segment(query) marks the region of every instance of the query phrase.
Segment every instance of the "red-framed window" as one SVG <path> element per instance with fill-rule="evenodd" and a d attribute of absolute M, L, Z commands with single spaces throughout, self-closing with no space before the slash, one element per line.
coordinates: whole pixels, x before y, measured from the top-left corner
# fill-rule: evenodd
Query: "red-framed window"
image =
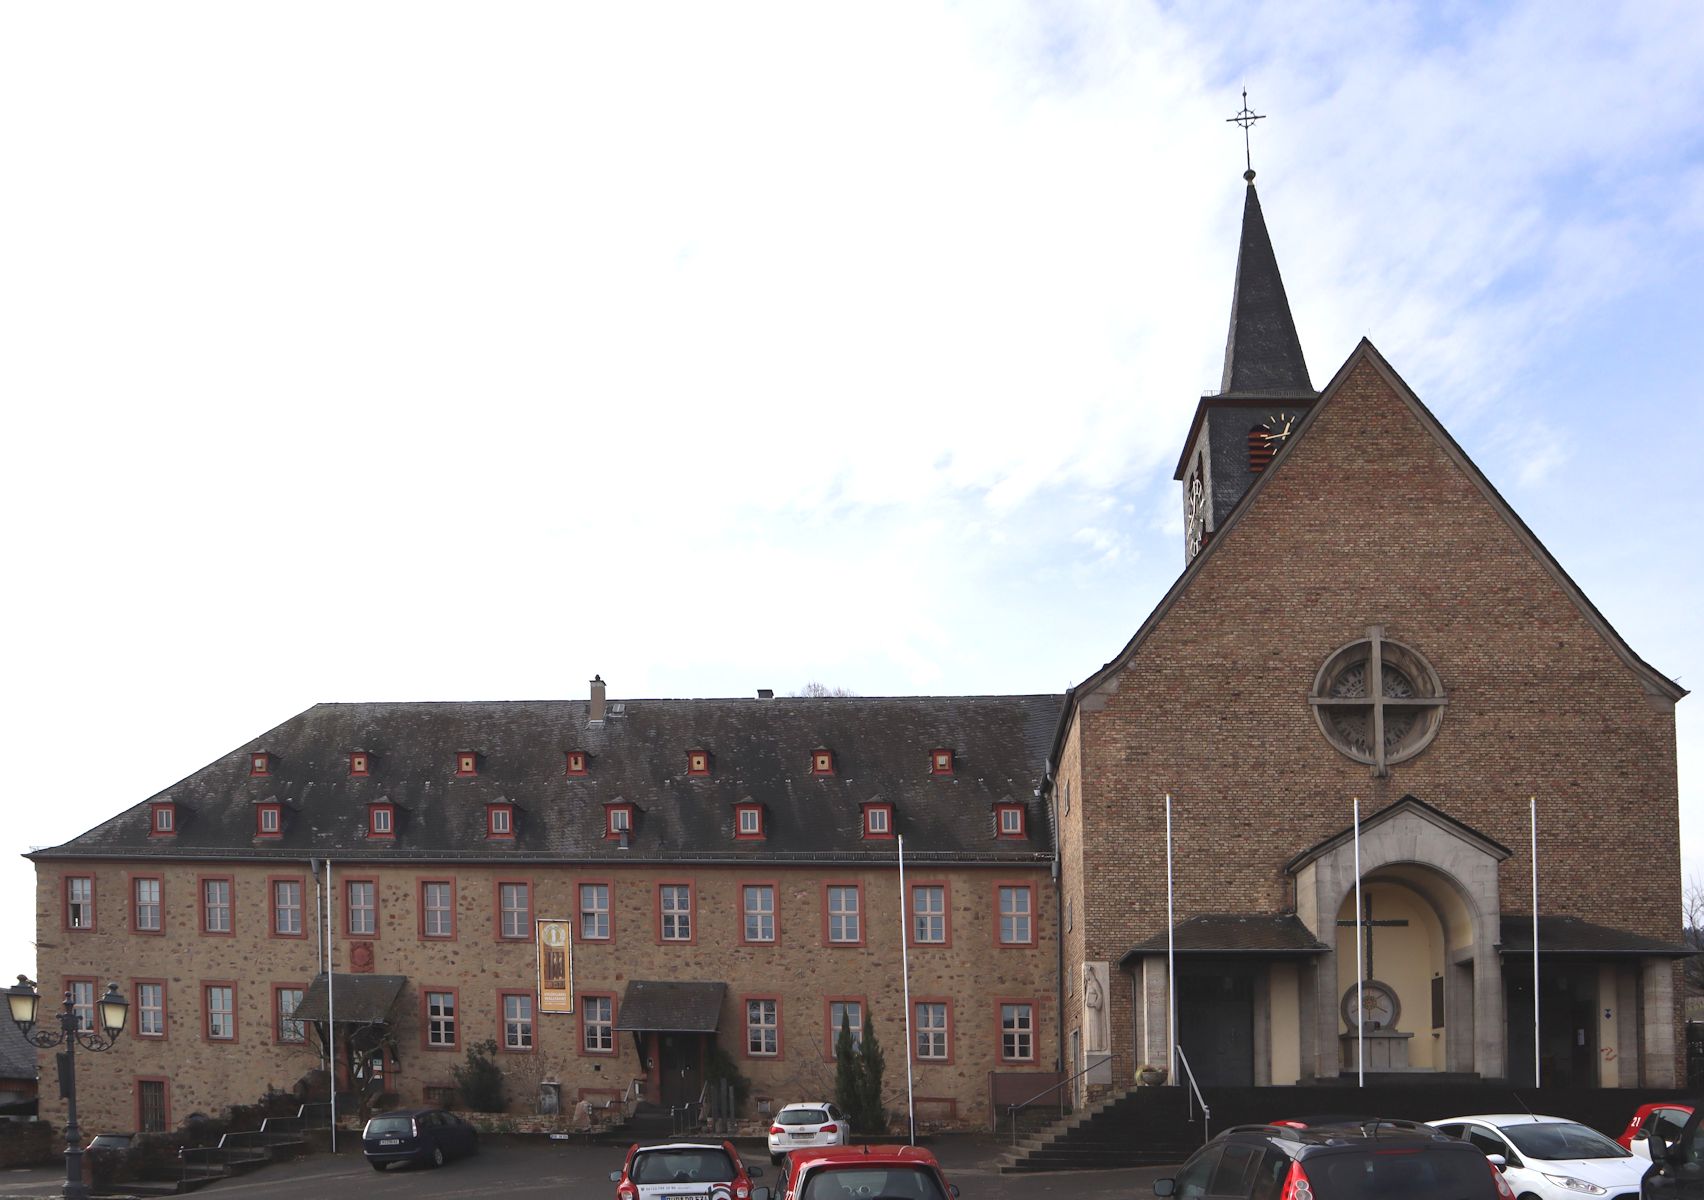
<path fill-rule="evenodd" d="M 264 803 L 256 806 L 256 837 L 273 838 L 282 837 L 282 805 L 273 803 Z"/>
<path fill-rule="evenodd" d="M 534 935 L 532 908 L 532 891 L 530 882 L 523 880 L 498 880 L 495 887 L 496 915 L 495 927 L 498 940 L 513 941 L 530 941 Z"/>
<path fill-rule="evenodd" d="M 839 1037 L 843 1022 L 848 1026 L 854 1042 L 854 1049 L 861 1045 L 867 1001 L 863 995 L 855 996 L 829 996 L 824 998 L 825 1037 L 823 1043 L 825 1050 L 824 1058 L 832 1059 L 836 1056 Z"/>
<path fill-rule="evenodd" d="M 273 984 L 272 1023 L 274 1042 L 280 1044 L 304 1044 L 307 1040 L 306 1022 L 293 1016 L 304 1000 L 306 989 L 304 983 Z"/>
<path fill-rule="evenodd" d="M 96 929 L 96 895 L 95 880 L 92 875 L 70 875 L 63 879 L 63 922 L 65 930 L 90 931 Z"/>
<path fill-rule="evenodd" d="M 377 938 L 379 934 L 379 903 L 376 878 L 350 878 L 343 881 L 345 935 L 357 938 Z"/>
<path fill-rule="evenodd" d="M 419 913 L 419 937 L 428 940 L 452 940 L 456 939 L 455 898 L 455 883 L 451 880 L 421 880 L 418 885 Z"/>
<path fill-rule="evenodd" d="M 135 1014 L 129 1028 L 135 1037 L 150 1040 L 165 1040 L 168 1036 L 167 1007 L 167 981 L 163 979 L 138 979 L 133 981 L 133 994 L 132 998 Z"/>
<path fill-rule="evenodd" d="M 370 776 L 371 772 L 371 757 L 366 751 L 352 751 L 349 755 L 349 777 L 362 778 Z"/>
<path fill-rule="evenodd" d="M 170 1100 L 170 1079 L 163 1076 L 136 1076 L 135 1081 L 136 1111 L 135 1129 L 141 1133 L 164 1133 L 173 1128 Z"/>
<path fill-rule="evenodd" d="M 618 1053 L 615 1026 L 618 1000 L 613 992 L 587 992 L 580 995 L 582 1033 L 580 1043 L 580 1054 L 596 1056 L 614 1056 Z"/>
<path fill-rule="evenodd" d="M 907 885 L 907 925 L 909 944 L 913 946 L 936 946 L 947 947 L 951 945 L 950 903 L 950 886 L 946 880 L 921 880 Z"/>
<path fill-rule="evenodd" d="M 745 944 L 768 945 L 779 944 L 778 885 L 773 882 L 747 882 L 740 885 L 741 910 L 741 942 Z"/>
<path fill-rule="evenodd" d="M 832 776 L 836 774 L 834 754 L 831 750 L 820 748 L 813 751 L 811 757 L 810 773 L 814 776 Z"/>
<path fill-rule="evenodd" d="M 503 989 L 498 991 L 498 1005 L 501 1025 L 498 1046 L 505 1051 L 515 1053 L 531 1053 L 535 1048 L 535 1031 L 534 996 L 530 990 L 517 990 Z"/>
<path fill-rule="evenodd" d="M 762 1058 L 777 1059 L 782 1057 L 781 1001 L 779 997 L 754 996 L 743 998 L 742 1004 L 745 1018 L 744 1056 L 748 1058 Z"/>
<path fill-rule="evenodd" d="M 1025 806 L 1018 804 L 1001 804 L 995 806 L 995 833 L 998 838 L 1027 838 L 1027 814 Z"/>
<path fill-rule="evenodd" d="M 451 988 L 422 989 L 421 996 L 422 1013 L 421 1032 L 423 1048 L 435 1050 L 454 1050 L 459 1044 L 457 989 Z"/>
<path fill-rule="evenodd" d="M 863 823 L 862 836 L 868 839 L 892 839 L 895 835 L 894 826 L 893 805 L 889 803 L 868 803 L 862 806 Z"/>
<path fill-rule="evenodd" d="M 163 934 L 163 877 L 153 875 L 131 877 L 132 918 L 131 923 L 132 932 L 148 934 Z"/>
<path fill-rule="evenodd" d="M 388 803 L 377 803 L 368 805 L 368 836 L 374 838 L 394 838 L 396 829 L 395 814 L 395 806 Z"/>
<path fill-rule="evenodd" d="M 566 756 L 566 775 L 572 777 L 584 776 L 588 774 L 588 754 L 584 751 L 567 751 Z"/>
<path fill-rule="evenodd" d="M 743 803 L 735 805 L 735 838 L 742 840 L 760 840 L 766 838 L 765 810 L 763 804 Z"/>
<path fill-rule="evenodd" d="M 176 802 L 158 802 L 150 805 L 150 836 L 170 836 L 176 834 Z"/>
<path fill-rule="evenodd" d="M 264 751 L 251 752 L 250 759 L 250 776 L 255 777 L 270 776 L 272 769 L 272 755 Z"/>
<path fill-rule="evenodd" d="M 711 756 L 708 751 L 701 749 L 693 749 L 687 753 L 687 775 L 694 777 L 702 777 L 712 774 Z"/>
<path fill-rule="evenodd" d="M 1008 1063 L 1034 1063 L 1038 1056 L 1038 1006 L 1033 1000 L 998 998 L 995 1003 L 1000 1061 Z"/>
<path fill-rule="evenodd" d="M 234 936 L 234 882 L 231 876 L 198 876 L 198 885 L 201 933 L 210 936 Z"/>
<path fill-rule="evenodd" d="M 238 1041 L 237 1008 L 237 984 L 233 981 L 214 981 L 202 983 L 203 1012 L 202 1033 L 206 1041 L 233 1042 Z"/>
<path fill-rule="evenodd" d="M 996 884 L 996 937 L 998 945 L 1006 947 L 1034 946 L 1036 942 L 1035 890 L 1033 885 L 1025 883 L 1003 883 Z"/>
<path fill-rule="evenodd" d="M 823 943 L 829 946 L 860 946 L 864 945 L 863 891 L 862 884 L 849 882 L 827 882 L 822 885 Z"/>
<path fill-rule="evenodd" d="M 605 805 L 606 819 L 605 838 L 618 838 L 623 835 L 631 833 L 634 825 L 634 805 L 622 803 Z"/>
<path fill-rule="evenodd" d="M 657 922 L 657 939 L 659 943 L 677 943 L 688 944 L 696 942 L 693 884 L 684 882 L 668 882 L 658 884 L 656 890 Z"/>
<path fill-rule="evenodd" d="M 67 976 L 64 982 L 64 992 L 69 995 L 79 1031 L 92 1031 L 96 1029 L 96 1001 L 100 993 L 98 983 L 93 977 L 77 977 Z"/>
<path fill-rule="evenodd" d="M 477 752 L 468 750 L 457 751 L 455 757 L 455 775 L 459 777 L 471 777 L 478 775 L 478 768 L 479 756 Z"/>
<path fill-rule="evenodd" d="M 499 839 L 512 839 L 515 835 L 515 807 L 509 803 L 492 803 L 487 805 L 487 837 Z"/>
<path fill-rule="evenodd" d="M 302 877 L 271 877 L 268 881 L 269 898 L 271 918 L 269 928 L 273 937 L 306 938 L 305 907 L 305 885 Z"/>
<path fill-rule="evenodd" d="M 580 882 L 577 887 L 577 910 L 576 937 L 583 942 L 614 942 L 614 934 L 612 900 L 613 880 L 590 880 Z"/>
<path fill-rule="evenodd" d="M 913 1040 L 912 1053 L 915 1061 L 932 1063 L 949 1064 L 953 1061 L 953 1000 L 949 997 L 919 997 L 913 999 Z"/>
<path fill-rule="evenodd" d="M 951 749 L 945 748 L 936 748 L 930 754 L 930 774 L 935 775 L 951 775 L 955 774 L 956 760 L 955 752 Z"/>

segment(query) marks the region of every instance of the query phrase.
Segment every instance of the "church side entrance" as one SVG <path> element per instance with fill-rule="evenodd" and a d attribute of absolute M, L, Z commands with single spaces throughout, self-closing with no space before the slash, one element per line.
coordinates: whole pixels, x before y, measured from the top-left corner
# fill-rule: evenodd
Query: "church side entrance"
<path fill-rule="evenodd" d="M 1200 961 L 1178 966 L 1178 1041 L 1200 1085 L 1249 1086 L 1254 1084 L 1256 967 L 1252 964 L 1217 961 Z"/>
<path fill-rule="evenodd" d="M 1541 1081 L 1545 1087 L 1589 1087 L 1598 1085 L 1598 969 L 1596 965 L 1545 965 L 1541 960 L 1539 980 L 1539 1042 Z M 1512 1085 L 1531 1085 L 1534 1078 L 1533 984 L 1530 957 L 1523 961 L 1513 957 L 1503 971 L 1507 1011 L 1508 1078 Z"/>

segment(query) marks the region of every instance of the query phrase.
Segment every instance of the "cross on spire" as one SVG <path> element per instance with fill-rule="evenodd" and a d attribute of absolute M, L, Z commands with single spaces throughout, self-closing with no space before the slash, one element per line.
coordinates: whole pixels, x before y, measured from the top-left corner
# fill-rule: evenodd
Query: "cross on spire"
<path fill-rule="evenodd" d="M 1265 114 L 1256 114 L 1247 106 L 1247 92 L 1245 86 L 1242 90 L 1243 107 L 1234 117 L 1225 119 L 1227 123 L 1235 123 L 1242 127 L 1245 137 L 1245 180 L 1252 182 L 1255 174 L 1252 169 L 1249 130 L 1255 122 L 1265 118 Z"/>

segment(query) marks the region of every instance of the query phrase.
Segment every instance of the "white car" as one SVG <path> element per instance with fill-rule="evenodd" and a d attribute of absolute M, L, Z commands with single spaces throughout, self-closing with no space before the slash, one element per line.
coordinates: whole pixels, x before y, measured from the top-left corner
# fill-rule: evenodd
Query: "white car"
<path fill-rule="evenodd" d="M 768 1149 L 772 1163 L 779 1163 L 783 1155 L 800 1148 L 816 1148 L 849 1144 L 850 1123 L 845 1113 L 832 1103 L 806 1102 L 785 1105 L 777 1114 L 768 1131 Z"/>
<path fill-rule="evenodd" d="M 1445 1133 L 1468 1140 L 1494 1160 L 1501 1156 L 1504 1176 L 1516 1195 L 1537 1197 L 1541 1200 L 1581 1200 L 1585 1197 L 1619 1197 L 1639 1194 L 1641 1179 L 1651 1165 L 1602 1134 L 1583 1125 L 1560 1118 L 1522 1113 L 1466 1116 L 1428 1122 Z"/>

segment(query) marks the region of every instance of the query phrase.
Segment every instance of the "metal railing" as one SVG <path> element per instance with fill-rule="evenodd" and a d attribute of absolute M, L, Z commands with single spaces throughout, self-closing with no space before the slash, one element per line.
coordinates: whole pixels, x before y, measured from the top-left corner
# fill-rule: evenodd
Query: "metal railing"
<path fill-rule="evenodd" d="M 1061 1080 L 1019 1103 L 1007 1105 L 1013 1146 L 1017 1144 L 1017 1133 L 1016 1124 L 1018 1112 L 1050 1093 L 1059 1092 L 1059 1107 L 1061 1120 L 1065 1114 L 1067 1094 L 1062 1090 L 1087 1073 L 1111 1061 L 1112 1056 L 1108 1054 L 1089 1064 L 1076 1073 Z"/>
<path fill-rule="evenodd" d="M 1182 1067 L 1183 1076 L 1187 1083 L 1191 1100 L 1191 1105 L 1188 1119 L 1194 1121 L 1194 1105 L 1199 1103 L 1203 1121 L 1204 1142 L 1210 1138 L 1210 1110 L 1200 1090 L 1196 1079 L 1181 1045 L 1174 1045 L 1175 1056 Z"/>

